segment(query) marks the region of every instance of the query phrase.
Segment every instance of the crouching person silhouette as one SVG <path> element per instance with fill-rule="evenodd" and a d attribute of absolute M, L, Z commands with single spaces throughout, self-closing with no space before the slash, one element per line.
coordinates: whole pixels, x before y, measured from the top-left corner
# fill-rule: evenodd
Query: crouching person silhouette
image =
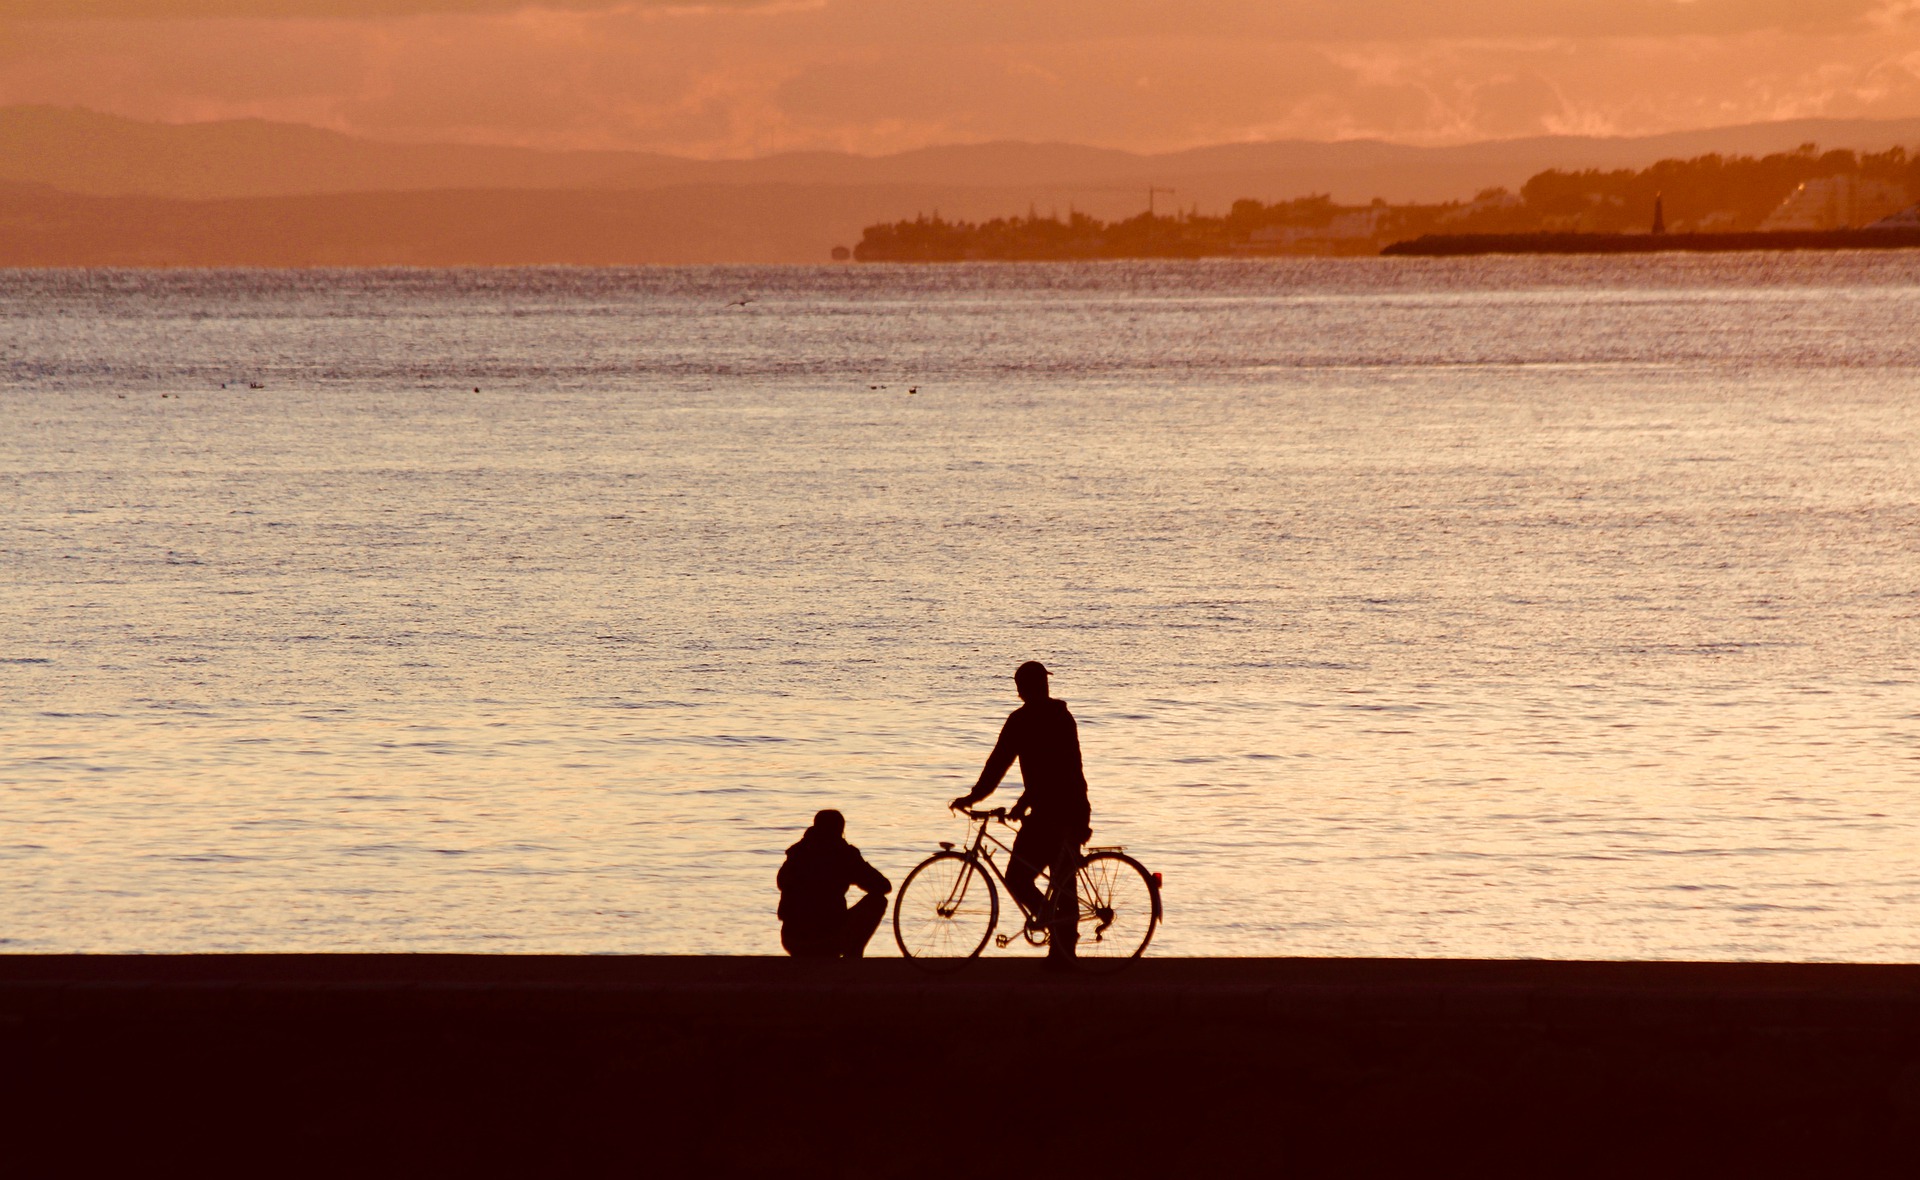
<path fill-rule="evenodd" d="M 782 923 L 781 944 L 794 957 L 863 957 L 866 946 L 885 914 L 891 882 L 866 862 L 857 849 L 844 840 L 845 819 L 838 810 L 820 810 L 799 842 L 790 847 L 776 880 L 781 893 L 778 915 Z M 858 885 L 866 895 L 849 909 L 845 899 L 849 887 Z"/>

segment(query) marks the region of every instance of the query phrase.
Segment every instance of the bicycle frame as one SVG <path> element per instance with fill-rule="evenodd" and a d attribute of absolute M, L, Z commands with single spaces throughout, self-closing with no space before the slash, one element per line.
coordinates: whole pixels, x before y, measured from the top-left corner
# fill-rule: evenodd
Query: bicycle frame
<path fill-rule="evenodd" d="M 962 959 L 978 956 L 989 939 L 1002 949 L 1019 937 L 1036 947 L 1050 946 L 1052 918 L 1060 916 L 1061 884 L 1046 865 L 1036 865 L 1014 852 L 1020 841 L 1006 842 L 991 829 L 995 822 L 1011 827 L 1005 809 L 960 809 L 971 827 L 964 842 L 939 841 L 939 850 L 914 868 L 894 903 L 894 933 L 903 955 L 915 959 Z M 1075 857 L 1075 867 L 1064 887 L 1067 909 L 1073 916 L 1076 945 L 1091 939 L 1093 957 L 1109 964 L 1141 956 L 1161 919 L 1160 879 L 1118 846 L 1096 846 Z M 1039 913 L 1012 890 L 1006 870 L 1014 860 L 1049 877 Z M 1000 914 L 997 898 L 1004 891 L 1021 919 L 1015 934 L 994 934 Z M 982 874 L 987 898 L 968 903 L 969 891 L 975 889 L 975 873 Z M 966 930 L 958 947 L 939 930 Z M 928 875 L 925 888 L 916 885 L 924 871 L 942 863 L 947 866 Z M 1144 899 L 1128 884 L 1136 873 L 1145 887 Z M 940 920 L 959 917 L 965 911 L 963 926 L 946 927 Z M 1122 916 L 1126 919 L 1109 943 L 1106 934 Z M 908 896 L 914 897 L 914 918 L 906 918 Z M 909 938 L 909 921 L 917 931 Z M 1006 853 L 1004 863 L 995 853 Z"/>
<path fill-rule="evenodd" d="M 968 847 L 962 854 L 971 868 L 990 872 L 1026 923 L 1032 922 L 1036 917 L 1008 885 L 1004 873 L 993 857 L 994 847 L 1006 853 L 1010 861 L 1015 856 L 1012 847 L 989 833 L 990 825 L 995 821 L 1010 827 L 1004 807 L 985 811 L 965 811 L 970 821 L 978 821 L 978 826 Z M 970 873 L 961 877 L 958 896 L 950 896 L 949 905 L 958 907 L 972 878 Z M 1040 865 L 1039 871 L 1048 874 L 1048 895 L 1052 892 L 1054 884 L 1048 866 Z M 940 847 L 946 851 L 955 851 L 954 842 L 940 841 Z"/>

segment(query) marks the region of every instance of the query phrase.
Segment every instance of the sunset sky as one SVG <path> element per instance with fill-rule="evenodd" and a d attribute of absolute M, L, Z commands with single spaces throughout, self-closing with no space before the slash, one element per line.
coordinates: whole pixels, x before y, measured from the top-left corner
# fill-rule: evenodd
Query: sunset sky
<path fill-rule="evenodd" d="M 1806 116 L 1920 117 L 1920 0 L 1296 0 L 729 0 L 700 4 L 559 0 L 533 8 L 501 0 L 0 0 L 0 103 L 58 103 L 175 122 L 258 115 L 390 139 L 646 149 L 702 156 L 739 156 L 813 147 L 880 153 L 932 144 L 1005 139 L 1056 140 L 1152 151 L 1247 139 L 1379 137 L 1424 145 L 1542 133 L 1635 134 Z"/>

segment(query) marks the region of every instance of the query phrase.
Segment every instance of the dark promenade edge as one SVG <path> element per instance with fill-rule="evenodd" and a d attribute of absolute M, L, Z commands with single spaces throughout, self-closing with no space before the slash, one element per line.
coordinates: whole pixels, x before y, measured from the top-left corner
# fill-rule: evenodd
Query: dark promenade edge
<path fill-rule="evenodd" d="M 819 961 L 739 957 L 369 955 L 15 956 L 0 956 L 0 1026 L 10 1158 L 75 1174 L 92 1163 L 191 1161 L 198 1171 L 478 1169 L 540 1175 L 664 1168 L 654 1174 L 912 1176 L 975 1174 L 1340 1174 L 1445 1164 L 1558 1175 L 1749 1167 L 1771 1172 L 1867 1163 L 1920 1151 L 1920 965 L 1313 959 L 1147 959 L 1111 978 L 1047 973 L 1036 960 L 982 960 L 937 977 L 899 960 Z"/>

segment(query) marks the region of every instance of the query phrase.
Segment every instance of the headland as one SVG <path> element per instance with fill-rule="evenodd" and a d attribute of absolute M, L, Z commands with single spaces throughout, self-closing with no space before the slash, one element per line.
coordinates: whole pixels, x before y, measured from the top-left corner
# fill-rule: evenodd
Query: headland
<path fill-rule="evenodd" d="M 1197 206 L 1160 214 L 1151 203 L 1161 189 L 1149 188 L 1147 210 L 1124 220 L 1103 221 L 1078 211 L 994 218 L 980 223 L 932 216 L 868 226 L 851 256 L 860 261 L 929 262 L 1380 255 L 1421 256 L 1503 253 L 1566 254 L 1908 248 L 1920 242 L 1920 158 L 1898 148 L 1862 156 L 1848 151 L 1819 152 L 1812 144 L 1762 158 L 1707 156 L 1664 160 L 1642 170 L 1545 170 L 1513 192 L 1499 186 L 1482 190 L 1472 200 L 1435 203 L 1342 205 L 1323 194 L 1270 203 L 1251 198 L 1237 199 L 1223 215 L 1204 215 Z"/>

